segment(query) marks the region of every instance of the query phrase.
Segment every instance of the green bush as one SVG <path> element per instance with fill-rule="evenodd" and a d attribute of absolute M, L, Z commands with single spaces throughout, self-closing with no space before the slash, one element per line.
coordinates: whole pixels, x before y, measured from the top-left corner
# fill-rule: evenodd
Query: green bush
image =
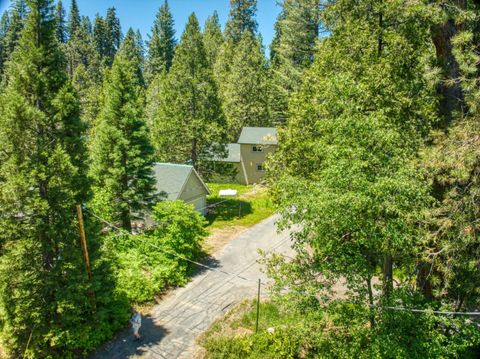
<path fill-rule="evenodd" d="M 117 291 L 123 294 L 132 302 L 143 302 L 152 300 L 157 293 L 170 286 L 183 285 L 187 282 L 189 273 L 193 269 L 193 265 L 186 261 L 175 256 L 174 254 L 189 259 L 199 259 L 201 255 L 201 242 L 206 235 L 204 218 L 190 206 L 181 201 L 164 201 L 159 203 L 153 208 L 152 218 L 156 223 L 153 229 L 147 231 L 141 235 L 117 235 L 108 237 L 105 243 L 105 249 L 115 266 L 117 275 Z"/>
<path fill-rule="evenodd" d="M 380 358 L 477 358 L 480 342 L 480 331 L 475 323 L 464 318 L 444 317 L 426 313 L 418 313 L 391 311 L 376 312 L 376 326 L 370 329 L 369 320 L 370 309 L 362 306 L 339 302 L 330 304 L 327 308 L 314 310 L 307 313 L 291 312 L 279 305 L 275 310 L 272 303 L 261 304 L 260 329 L 257 334 L 224 335 L 225 329 L 218 323 L 209 330 L 201 342 L 207 352 L 206 357 L 211 359 L 236 358 L 357 358 L 361 359 Z M 246 312 L 239 320 L 228 323 L 231 329 L 236 330 L 241 327 L 253 329 L 255 321 L 255 309 Z M 267 331 L 268 326 L 274 328 L 273 334 Z"/>

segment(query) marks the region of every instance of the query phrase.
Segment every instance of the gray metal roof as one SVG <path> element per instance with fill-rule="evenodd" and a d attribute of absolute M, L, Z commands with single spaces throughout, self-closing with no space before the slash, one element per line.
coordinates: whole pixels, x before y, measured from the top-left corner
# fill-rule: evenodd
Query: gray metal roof
<path fill-rule="evenodd" d="M 156 180 L 156 188 L 158 193 L 165 192 L 168 200 L 176 200 L 180 196 L 189 177 L 192 172 L 198 177 L 204 186 L 207 194 L 209 193 L 208 189 L 205 185 L 202 180 L 194 169 L 193 166 L 189 165 L 166 163 L 154 163 L 154 172 Z"/>
<path fill-rule="evenodd" d="M 231 143 L 226 145 L 226 148 L 227 156 L 222 158 L 223 157 L 215 156 L 213 159 L 216 161 L 223 162 L 227 162 L 231 163 L 235 162 L 239 163 L 240 161 L 240 144 L 236 143 Z"/>
<path fill-rule="evenodd" d="M 241 132 L 240 137 L 238 141 L 239 144 L 252 144 L 273 145 L 278 145 L 277 133 L 276 128 L 270 127 L 244 127 Z"/>

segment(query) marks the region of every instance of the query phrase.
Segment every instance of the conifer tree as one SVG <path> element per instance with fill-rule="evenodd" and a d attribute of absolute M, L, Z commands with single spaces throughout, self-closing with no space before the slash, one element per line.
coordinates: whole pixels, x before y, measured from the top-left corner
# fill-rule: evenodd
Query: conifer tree
<path fill-rule="evenodd" d="M 227 41 L 231 41 L 235 43 L 239 42 L 244 31 L 249 31 L 255 35 L 257 30 L 258 25 L 255 19 L 257 8 L 257 0 L 230 0 L 230 11 L 229 18 L 226 24 L 225 31 L 225 36 Z"/>
<path fill-rule="evenodd" d="M 243 126 L 262 127 L 271 125 L 269 110 L 269 92 L 268 71 L 267 64 L 258 39 L 254 38 L 253 34 L 249 31 L 245 31 L 240 41 L 235 49 L 230 69 L 223 87 L 223 108 L 226 116 L 228 132 L 231 141 L 235 141 L 238 137 Z"/>
<path fill-rule="evenodd" d="M 166 71 L 168 72 L 172 64 L 176 43 L 173 17 L 170 11 L 167 0 L 164 1 L 157 14 L 152 29 L 152 35 L 150 40 L 148 43 L 148 56 L 146 66 L 146 77 L 148 81 L 152 80 L 160 71 Z"/>
<path fill-rule="evenodd" d="M 208 17 L 205 23 L 203 35 L 204 44 L 207 57 L 212 67 L 216 63 L 217 57 L 224 40 L 221 28 L 217 11 L 214 11 L 213 15 Z"/>
<path fill-rule="evenodd" d="M 106 49 L 107 65 L 111 66 L 113 62 L 116 53 L 119 49 L 122 41 L 122 35 L 120 21 L 116 14 L 116 8 L 112 7 L 108 9 L 105 20 L 106 36 Z"/>
<path fill-rule="evenodd" d="M 145 50 L 143 38 L 139 29 L 137 29 L 137 31 L 135 33 L 136 45 L 139 50 L 140 54 L 141 61 L 142 65 L 142 70 L 143 68 L 143 63 L 145 59 Z"/>
<path fill-rule="evenodd" d="M 82 16 L 81 19 L 81 24 L 85 32 L 90 36 L 92 36 L 93 32 L 93 27 L 90 18 L 87 16 Z"/>
<path fill-rule="evenodd" d="M 70 30 L 68 43 L 66 44 L 65 49 L 67 60 L 67 71 L 71 78 L 73 78 L 78 66 L 82 65 L 87 71 L 92 71 L 92 77 L 98 74 L 93 74 L 101 70 L 99 68 L 98 54 L 96 53 L 93 38 L 91 32 L 91 23 L 88 17 L 77 18 L 78 12 L 79 11 L 74 0 L 72 3 L 72 10 L 75 4 L 75 11 L 72 11 L 70 16 L 69 25 Z M 81 21 L 77 24 L 77 20 Z"/>
<path fill-rule="evenodd" d="M 93 28 L 94 45 L 98 54 L 104 63 L 109 67 L 112 65 L 115 55 L 119 48 L 122 38 L 120 22 L 116 15 L 115 8 L 109 8 L 107 11 L 107 15 L 105 19 L 98 14 L 96 14 Z"/>
<path fill-rule="evenodd" d="M 320 4 L 318 0 L 284 0 L 282 3 L 282 11 L 277 20 L 276 26 L 276 34 L 271 46 L 271 59 L 273 70 L 273 87 L 275 91 L 274 102 L 275 122 L 280 123 L 284 123 L 287 117 L 287 105 L 289 97 L 298 87 L 300 83 L 303 71 L 310 66 L 313 61 L 316 41 L 318 37 L 319 27 L 319 15 Z"/>
<path fill-rule="evenodd" d="M 87 278 L 80 248 L 75 206 L 86 201 L 89 193 L 89 185 L 86 173 L 84 126 L 80 120 L 78 100 L 65 72 L 65 60 L 58 46 L 54 8 L 51 0 L 28 1 L 29 13 L 25 29 L 7 67 L 5 88 L 0 99 L 0 243 L 2 253 L 0 260 L 0 309 L 1 325 L 0 334 L 2 345 L 13 357 L 70 357 L 77 349 L 90 348 L 104 340 L 107 332 L 118 328 L 119 322 L 111 316 L 111 310 L 116 310 L 109 282 L 98 269 L 94 249 L 90 247 L 95 278 L 91 281 Z M 95 300 L 88 294 L 100 286 L 103 291 Z M 95 301 L 97 316 L 93 315 Z"/>
<path fill-rule="evenodd" d="M 55 15 L 55 17 L 57 25 L 57 37 L 60 43 L 66 43 L 67 41 L 67 32 L 66 21 L 65 19 L 66 13 L 61 0 L 59 0 L 56 6 Z"/>
<path fill-rule="evenodd" d="M 20 38 L 21 33 L 24 27 L 25 20 L 28 12 L 27 6 L 25 0 L 16 0 L 13 4 L 12 8 L 9 11 L 9 16 L 4 19 L 4 23 L 5 29 L 3 30 L 5 33 L 2 43 L 3 41 L 2 59 L 0 59 L 0 63 L 5 64 L 14 50 Z"/>
<path fill-rule="evenodd" d="M 144 116 L 144 108 L 145 104 L 141 66 L 141 52 L 138 48 L 134 32 L 130 29 L 116 57 L 111 70 L 104 83 L 104 103 L 93 136 L 91 159 L 91 174 L 94 181 L 94 193 L 93 206 L 99 214 L 111 221 L 118 222 L 126 230 L 131 231 L 131 222 L 135 214 L 140 214 L 153 199 L 154 182 L 152 170 L 152 162 L 153 148 L 150 143 Z"/>
<path fill-rule="evenodd" d="M 154 142 L 157 150 L 157 156 L 160 160 L 178 162 L 190 162 L 197 168 L 202 168 L 202 161 L 209 152 L 214 144 L 220 144 L 224 142 L 224 120 L 211 68 L 207 59 L 199 24 L 196 16 L 193 12 L 189 19 L 179 45 L 177 46 L 172 67 L 166 79 L 158 78 L 155 84 L 162 94 L 159 99 L 158 112 L 153 115 L 155 119 L 149 120 L 155 124 Z"/>
<path fill-rule="evenodd" d="M 93 28 L 93 35 L 95 48 L 97 52 L 102 59 L 107 56 L 107 31 L 105 21 L 101 16 L 97 13 L 95 17 Z"/>
<path fill-rule="evenodd" d="M 71 2 L 70 11 L 68 19 L 68 26 L 67 24 L 68 31 L 68 35 L 70 39 L 75 35 L 81 26 L 81 18 L 78 6 L 76 0 L 72 0 Z"/>
<path fill-rule="evenodd" d="M 8 11 L 5 11 L 2 15 L 1 19 L 0 20 L 0 77 L 3 73 L 7 55 L 6 54 L 6 34 L 8 30 L 9 22 L 10 21 Z M 1 82 L 1 76 L 0 78 L 0 84 Z"/>

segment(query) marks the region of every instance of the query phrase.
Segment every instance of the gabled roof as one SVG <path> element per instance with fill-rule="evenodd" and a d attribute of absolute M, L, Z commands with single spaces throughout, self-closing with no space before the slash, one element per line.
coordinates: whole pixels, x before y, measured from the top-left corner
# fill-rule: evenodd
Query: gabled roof
<path fill-rule="evenodd" d="M 237 142 L 240 144 L 250 144 L 273 145 L 278 145 L 277 132 L 276 128 L 270 127 L 244 127 Z"/>
<path fill-rule="evenodd" d="M 226 157 L 214 156 L 213 160 L 215 161 L 224 162 L 235 163 L 239 163 L 240 161 L 240 144 L 236 143 L 229 143 L 231 144 L 227 144 L 225 149 L 226 149 L 227 156 Z"/>
<path fill-rule="evenodd" d="M 189 165 L 166 163 L 154 163 L 154 171 L 156 182 L 156 188 L 158 193 L 165 192 L 168 200 L 175 200 L 180 197 L 188 180 L 191 175 L 196 175 L 205 189 L 206 195 L 211 193 L 193 166 Z"/>

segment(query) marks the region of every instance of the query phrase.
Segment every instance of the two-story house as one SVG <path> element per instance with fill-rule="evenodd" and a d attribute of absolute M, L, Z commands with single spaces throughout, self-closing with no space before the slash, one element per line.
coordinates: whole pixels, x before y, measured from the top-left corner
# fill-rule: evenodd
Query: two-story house
<path fill-rule="evenodd" d="M 225 158 L 216 158 L 215 161 L 233 164 L 236 170 L 236 181 L 243 184 L 249 184 L 260 183 L 263 179 L 265 172 L 265 162 L 268 155 L 274 153 L 278 144 L 277 136 L 277 132 L 275 128 L 267 127 L 244 127 L 237 142 L 226 145 L 227 155 Z"/>

